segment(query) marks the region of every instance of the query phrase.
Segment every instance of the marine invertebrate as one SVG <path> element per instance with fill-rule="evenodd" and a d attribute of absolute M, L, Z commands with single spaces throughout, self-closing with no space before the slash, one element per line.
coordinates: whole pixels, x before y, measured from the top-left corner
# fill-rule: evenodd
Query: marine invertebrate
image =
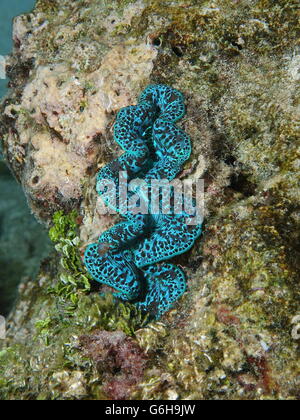
<path fill-rule="evenodd" d="M 166 212 L 153 213 L 151 205 L 155 199 L 162 205 L 163 199 L 159 189 L 149 195 L 151 180 L 173 180 L 180 171 L 184 162 L 189 158 L 191 151 L 190 139 L 186 133 L 174 124 L 185 114 L 184 97 L 179 91 L 164 85 L 149 85 L 141 95 L 137 105 L 120 109 L 114 129 L 114 138 L 124 151 L 122 156 L 114 160 L 99 171 L 97 179 L 97 190 L 107 205 L 120 213 L 125 220 L 103 233 L 97 243 L 88 246 L 85 253 L 85 263 L 93 278 L 116 289 L 115 296 L 121 299 L 136 301 L 136 305 L 156 319 L 172 307 L 173 303 L 184 293 L 186 286 L 184 274 L 179 267 L 163 262 L 190 249 L 201 232 L 201 223 L 191 225 L 186 220 L 192 214 L 185 210 L 178 213 L 174 210 L 175 204 Z M 129 202 L 121 196 L 122 184 L 134 180 L 137 176 L 144 180 L 143 188 L 139 183 L 130 193 Z M 148 207 L 146 212 L 136 208 L 136 201 L 130 202 L 134 195 Z M 175 202 L 174 189 L 171 189 L 172 198 Z M 125 179 L 120 179 L 120 173 L 126 174 Z"/>

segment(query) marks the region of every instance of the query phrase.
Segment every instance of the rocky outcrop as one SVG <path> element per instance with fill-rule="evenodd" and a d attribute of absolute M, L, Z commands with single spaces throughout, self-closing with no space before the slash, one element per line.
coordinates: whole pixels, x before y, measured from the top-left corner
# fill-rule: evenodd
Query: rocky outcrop
<path fill-rule="evenodd" d="M 49 233 L 59 253 L 45 262 L 37 280 L 22 285 L 19 302 L 9 321 L 8 339 L 2 343 L 0 381 L 3 398 L 63 398 L 96 399 L 108 396 L 144 399 L 299 399 L 298 323 L 299 307 L 299 151 L 299 92 L 300 62 L 297 41 L 299 34 L 297 16 L 298 2 L 292 0 L 268 1 L 127 1 L 99 2 L 95 0 L 65 1 L 39 0 L 32 14 L 16 18 L 14 25 L 14 50 L 8 65 L 12 90 L 2 105 L 1 129 L 6 160 L 23 186 L 34 214 L 53 230 Z M 176 258 L 188 275 L 188 290 L 176 307 L 159 322 L 150 324 L 128 304 L 116 305 L 111 299 L 98 297 L 97 290 L 82 267 L 78 249 L 91 242 L 114 221 L 113 217 L 99 215 L 94 188 L 97 169 L 119 154 L 112 139 L 112 128 L 116 112 L 122 107 L 136 102 L 137 96 L 148 83 L 165 83 L 182 91 L 186 97 L 187 113 L 181 123 L 193 141 L 193 154 L 182 175 L 191 178 L 204 178 L 206 187 L 206 216 L 203 236 L 189 253 Z M 105 339 L 109 348 L 119 330 L 132 337 L 126 342 L 135 355 L 131 359 L 143 367 L 132 383 L 132 366 L 113 379 L 111 371 L 97 368 L 97 360 L 105 360 Z M 79 337 L 89 335 L 88 344 L 97 334 L 102 337 L 98 358 L 82 350 Z M 63 216 L 75 208 L 77 215 Z M 116 387 L 107 388 L 107 377 Z M 118 350 L 114 350 L 114 364 L 118 359 Z"/>

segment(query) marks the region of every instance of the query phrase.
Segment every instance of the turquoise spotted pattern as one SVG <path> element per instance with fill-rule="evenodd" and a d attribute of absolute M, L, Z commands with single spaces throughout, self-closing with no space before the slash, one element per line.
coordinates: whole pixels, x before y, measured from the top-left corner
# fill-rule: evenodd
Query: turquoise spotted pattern
<path fill-rule="evenodd" d="M 120 213 L 124 220 L 117 224 L 101 235 L 98 242 L 88 246 L 85 252 L 85 263 L 88 270 L 95 280 L 112 287 L 117 291 L 114 296 L 125 301 L 131 301 L 142 310 L 149 313 L 150 317 L 157 320 L 170 309 L 186 290 L 186 282 L 184 273 L 179 267 L 166 261 L 189 250 L 201 233 L 201 224 L 193 225 L 187 223 L 187 218 L 193 214 L 187 210 L 175 211 L 175 190 L 171 187 L 171 197 L 167 211 L 162 189 L 151 189 L 151 182 L 158 180 L 174 180 L 191 154 L 191 143 L 188 135 L 175 124 L 185 114 L 184 97 L 180 92 L 166 85 L 149 85 L 140 96 L 138 104 L 121 109 L 117 115 L 114 131 L 114 139 L 125 152 L 100 170 L 97 176 L 97 191 L 103 198 L 106 205 Z M 125 187 L 136 179 L 143 180 L 143 189 L 139 184 L 129 190 L 125 200 L 119 193 L 121 187 Z M 136 210 L 138 200 L 144 200 L 148 212 Z M 160 210 L 153 212 L 152 204 L 154 199 L 158 202 Z M 127 174 L 120 178 L 120 173 Z"/>

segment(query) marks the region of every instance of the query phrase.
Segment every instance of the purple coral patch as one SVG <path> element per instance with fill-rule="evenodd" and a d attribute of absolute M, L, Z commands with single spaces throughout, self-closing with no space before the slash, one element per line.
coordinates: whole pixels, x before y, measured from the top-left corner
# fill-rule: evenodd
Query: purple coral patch
<path fill-rule="evenodd" d="M 81 348 L 85 354 L 94 361 L 99 372 L 103 373 L 104 377 L 103 389 L 110 399 L 116 400 L 127 399 L 135 386 L 142 380 L 147 361 L 147 358 L 144 352 L 132 338 L 126 336 L 123 332 L 119 331 L 113 332 L 96 330 L 92 334 L 80 336 L 80 340 Z"/>

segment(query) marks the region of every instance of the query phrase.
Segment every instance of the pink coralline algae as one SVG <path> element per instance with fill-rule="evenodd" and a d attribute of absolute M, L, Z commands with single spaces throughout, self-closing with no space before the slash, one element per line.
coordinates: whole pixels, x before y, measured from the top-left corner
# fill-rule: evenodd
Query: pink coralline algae
<path fill-rule="evenodd" d="M 115 400 L 126 399 L 129 397 L 133 387 L 142 379 L 144 370 L 147 362 L 147 358 L 143 351 L 133 339 L 127 336 L 121 331 L 112 332 L 96 330 L 92 334 L 80 336 L 80 340 L 81 348 L 86 356 L 90 357 L 95 363 L 98 371 L 103 374 L 103 389 L 109 398 Z"/>

